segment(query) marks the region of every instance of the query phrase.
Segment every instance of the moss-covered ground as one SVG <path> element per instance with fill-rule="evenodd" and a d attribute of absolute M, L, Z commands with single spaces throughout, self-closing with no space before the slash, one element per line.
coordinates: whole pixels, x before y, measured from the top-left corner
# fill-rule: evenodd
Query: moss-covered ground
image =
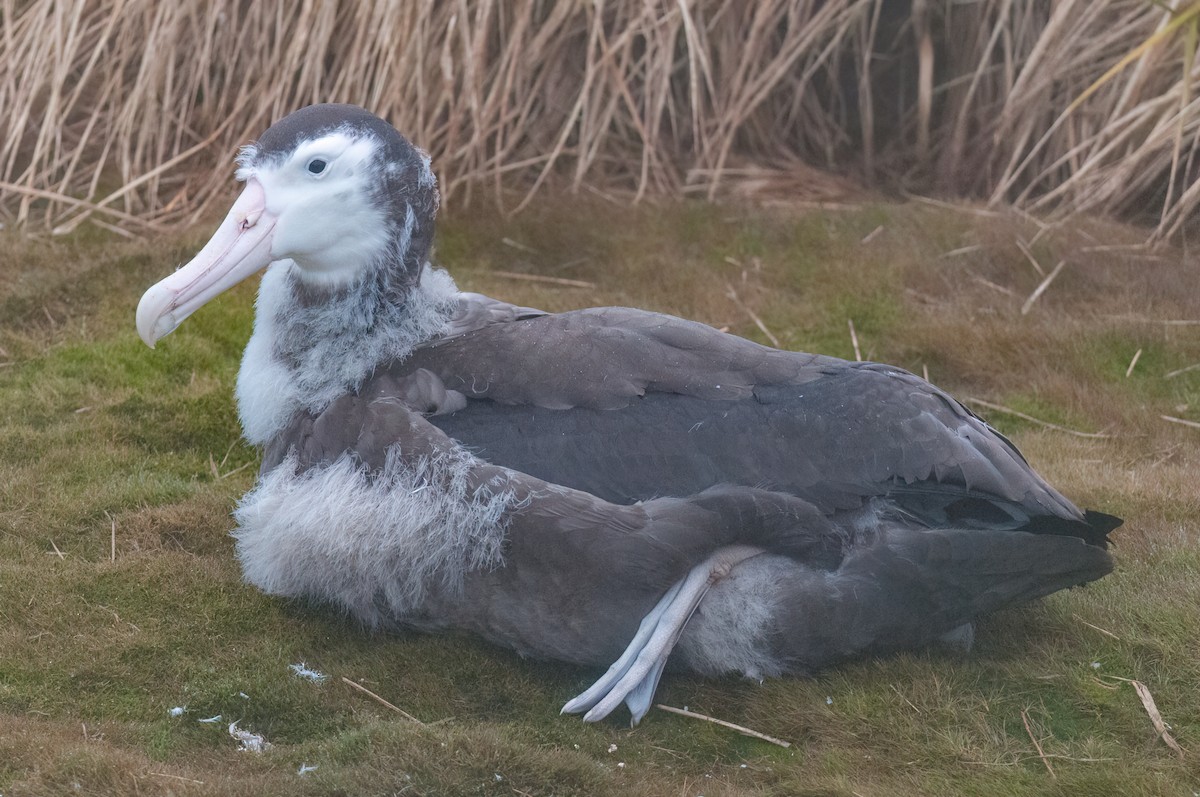
<path fill-rule="evenodd" d="M 120 794 L 693 795 L 1192 795 L 1200 790 L 1200 426 L 1200 359 L 1200 265 L 1181 251 L 1148 252 L 1131 247 L 1144 233 L 1098 222 L 1051 229 L 1012 217 L 912 204 L 832 210 L 671 203 L 633 207 L 548 201 L 512 219 L 482 211 L 449 215 L 442 225 L 437 256 L 464 288 L 551 310 L 623 303 L 688 316 L 764 342 L 852 358 L 851 321 L 862 355 L 919 372 L 968 401 L 1019 444 L 1036 468 L 1080 504 L 1126 517 L 1116 545 L 1117 571 L 1103 581 L 983 621 L 971 654 L 936 651 L 850 664 L 810 680 L 748 681 L 668 675 L 658 698 L 789 740 L 788 750 L 702 722 L 654 710 L 635 730 L 616 720 L 589 726 L 557 710 L 599 672 L 521 658 L 468 637 L 374 636 L 317 607 L 287 604 L 243 585 L 232 551 L 230 508 L 254 480 L 258 454 L 240 440 L 231 389 L 252 317 L 253 283 L 217 299 L 151 352 L 135 336 L 133 314 L 139 295 L 203 243 L 204 228 L 170 240 L 128 241 L 86 229 L 68 238 L 4 237 L 0 243 L 0 795 Z M 1145 684 L 1184 756 L 1164 744 L 1129 680 Z M 274 745 L 263 755 L 239 752 L 225 727 L 234 720 Z M 341 680 L 353 679 L 426 723 L 417 726 Z M 1067 264 L 1026 314 L 1021 307 L 1060 259 Z M 591 282 L 590 288 L 514 279 L 503 271 Z M 288 667 L 301 661 L 330 676 L 319 684 L 296 677 Z"/>

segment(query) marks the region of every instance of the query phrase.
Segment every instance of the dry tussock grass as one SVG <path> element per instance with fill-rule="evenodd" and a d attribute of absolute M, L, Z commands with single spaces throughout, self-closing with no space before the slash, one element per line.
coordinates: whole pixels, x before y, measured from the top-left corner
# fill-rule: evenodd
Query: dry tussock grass
<path fill-rule="evenodd" d="M 1156 218 L 1160 237 L 1177 232 L 1200 202 L 1196 156 L 1200 106 L 1187 89 L 1196 68 L 1168 10 L 1144 0 L 981 0 L 971 3 L 876 0 L 668 0 L 591 3 L 467 0 L 440 3 L 336 2 L 293 5 L 232 2 L 163 4 L 142 0 L 30 0 L 4 3 L 0 18 L 0 106 L 8 111 L 0 125 L 0 211 L 8 221 L 68 230 L 85 221 L 129 231 L 163 228 L 191 221 L 227 191 L 228 165 L 235 148 L 295 107 L 318 101 L 349 101 L 376 110 L 433 153 L 447 197 L 466 203 L 474 189 L 519 189 L 519 206 L 549 181 L 580 188 L 661 194 L 771 193 L 830 201 L 854 191 L 836 172 L 872 184 L 1018 203 L 1033 209 L 1114 213 Z M 1125 55 L 1158 32 L 1164 34 L 1077 107 L 1068 107 Z"/>

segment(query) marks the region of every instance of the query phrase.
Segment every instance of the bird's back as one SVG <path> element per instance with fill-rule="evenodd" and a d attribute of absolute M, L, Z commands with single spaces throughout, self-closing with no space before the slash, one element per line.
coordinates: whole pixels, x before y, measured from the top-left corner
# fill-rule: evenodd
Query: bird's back
<path fill-rule="evenodd" d="M 1108 529 L 1090 526 L 1076 507 L 1040 477 L 1009 441 L 947 394 L 917 376 L 895 367 L 771 349 L 691 321 L 625 308 L 607 308 L 520 319 L 487 325 L 420 349 L 392 372 L 429 368 L 451 389 L 467 395 L 466 407 L 430 420 L 484 459 L 621 504 L 664 495 L 691 495 L 715 484 L 730 483 L 783 491 L 799 496 L 830 513 L 856 510 L 869 498 L 884 496 L 919 525 L 1035 530 L 1071 534 L 1102 544 Z"/>

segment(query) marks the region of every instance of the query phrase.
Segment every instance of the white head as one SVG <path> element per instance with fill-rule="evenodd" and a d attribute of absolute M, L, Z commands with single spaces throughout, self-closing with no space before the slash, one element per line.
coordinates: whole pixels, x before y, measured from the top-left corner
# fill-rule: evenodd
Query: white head
<path fill-rule="evenodd" d="M 273 124 L 256 142 L 242 149 L 236 176 L 247 185 L 210 241 L 193 260 L 148 290 L 139 304 L 137 315 L 138 332 L 150 347 L 211 298 L 275 261 L 293 260 L 298 279 L 314 291 L 332 291 L 368 277 L 397 296 L 418 282 L 432 240 L 438 195 L 428 157 L 382 120 L 357 106 L 327 104 L 304 107 Z"/>
<path fill-rule="evenodd" d="M 386 208 L 377 205 L 367 187 L 373 176 L 373 162 L 380 144 L 372 137 L 356 137 L 350 130 L 338 130 L 304 142 L 280 159 L 260 163 L 257 145 L 246 146 L 239 159 L 238 179 L 250 185 L 256 182 L 263 188 L 265 212 L 276 220 L 271 239 L 270 256 L 272 260 L 291 259 L 301 268 L 300 274 L 311 282 L 342 284 L 349 281 L 364 264 L 373 261 L 386 247 L 389 228 L 384 215 Z"/>

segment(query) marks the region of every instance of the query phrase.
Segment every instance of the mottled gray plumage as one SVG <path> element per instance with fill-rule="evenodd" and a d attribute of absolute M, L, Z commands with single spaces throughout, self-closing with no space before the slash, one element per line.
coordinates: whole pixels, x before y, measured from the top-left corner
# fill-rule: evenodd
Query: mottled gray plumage
<path fill-rule="evenodd" d="M 381 624 L 426 628 L 463 627 L 528 654 L 591 664 L 603 663 L 619 655 L 641 617 L 667 588 L 715 550 L 738 541 L 828 567 L 840 558 L 845 536 L 808 503 L 785 494 L 746 487 L 716 486 L 686 498 L 665 497 L 633 505 L 614 505 L 592 495 L 472 458 L 464 471 L 469 493 L 512 494 L 503 547 L 504 566 L 466 573 L 464 590 L 438 593 L 414 613 L 381 617 Z M 339 460 L 344 452 L 352 451 L 365 480 L 382 472 L 397 442 L 409 462 L 462 457 L 462 448 L 413 410 L 438 413 L 446 396 L 439 380 L 428 371 L 419 371 L 405 378 L 378 377 L 357 394 L 341 397 L 323 413 L 300 415 L 264 453 L 264 470 L 287 466 L 302 474 Z"/>
<path fill-rule="evenodd" d="M 238 552 L 248 580 L 271 593 L 329 601 L 374 626 L 468 630 L 524 653 L 588 664 L 616 662 L 598 685 L 566 705 L 595 720 L 625 699 L 637 720 L 647 708 L 666 657 L 705 674 L 811 672 L 847 658 L 928 644 L 991 611 L 1101 577 L 1112 569 L 1106 537 L 1120 520 L 1079 509 L 1035 473 L 1012 444 L 943 391 L 898 368 L 767 348 L 694 322 L 623 307 L 551 314 L 456 290 L 448 275 L 426 265 L 438 197 L 428 159 L 383 121 L 350 106 L 314 106 L 285 117 L 243 152 L 239 176 L 249 184 L 211 251 L 272 252 L 237 388 L 246 437 L 265 447 L 259 483 L 238 507 Z M 194 309 L 191 264 L 145 294 L 138 329 L 151 345 Z M 358 248 L 320 228 L 326 218 L 335 232 L 354 222 L 369 225 Z M 193 267 L 207 274 L 223 264 L 208 254 Z"/>
<path fill-rule="evenodd" d="M 729 484 L 712 486 L 686 498 L 659 498 L 624 506 L 473 457 L 468 468 L 469 493 L 513 494 L 504 536 L 503 565 L 465 573 L 461 590 L 434 592 L 417 611 L 402 615 L 383 613 L 378 622 L 398 627 L 467 629 L 526 654 L 599 665 L 614 660 L 662 592 L 717 550 L 735 544 L 752 545 L 778 556 L 767 558 L 774 589 L 771 625 L 759 641 L 766 674 L 814 671 L 849 657 L 928 644 L 952 629 L 988 612 L 1101 576 L 1112 566 L 1105 551 L 1074 537 L 1042 536 L 1026 532 L 926 528 L 877 498 L 847 512 L 829 512 L 788 493 Z M 421 369 L 400 377 L 385 372 L 317 414 L 302 413 L 264 452 L 264 472 L 284 465 L 300 473 L 328 466 L 349 452 L 368 480 L 382 469 L 397 445 L 409 461 L 460 456 L 463 449 L 431 423 L 453 415 L 438 415 L 458 402 L 434 373 Z M 705 670 L 703 653 L 692 653 L 693 663 Z"/>

